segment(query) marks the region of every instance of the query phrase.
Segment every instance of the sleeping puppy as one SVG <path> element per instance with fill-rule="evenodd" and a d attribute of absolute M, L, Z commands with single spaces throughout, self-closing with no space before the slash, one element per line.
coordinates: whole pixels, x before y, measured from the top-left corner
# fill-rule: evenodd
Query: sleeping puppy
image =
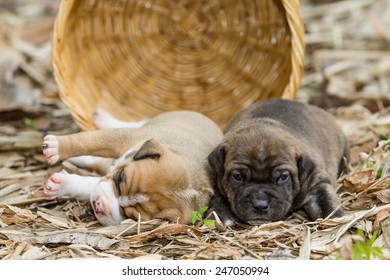
<path fill-rule="evenodd" d="M 191 222 L 191 212 L 207 205 L 213 193 L 212 181 L 212 170 L 206 158 L 222 139 L 223 135 L 217 125 L 208 118 L 198 113 L 187 111 L 176 111 L 159 115 L 146 122 L 130 123 L 129 127 L 123 128 L 105 129 L 64 136 L 57 136 L 49 135 L 44 138 L 43 151 L 49 164 L 54 164 L 59 161 L 73 157 L 89 155 L 107 158 L 86 157 L 72 158 L 75 164 L 83 166 L 93 166 L 97 169 L 102 170 L 108 169 L 107 174 L 102 177 L 81 176 L 63 171 L 53 174 L 45 184 L 44 193 L 47 199 L 65 196 L 74 197 L 90 201 L 97 219 L 104 225 L 118 224 L 127 217 L 137 219 L 140 215 L 142 220 L 148 220 L 158 218 L 176 222 L 187 223 Z M 112 126 L 129 126 L 117 122 Z"/>
<path fill-rule="evenodd" d="M 209 207 L 209 212 L 215 211 L 225 225 L 232 225 L 237 222 L 241 222 L 256 225 L 283 219 L 291 212 L 302 207 L 311 220 L 326 217 L 335 210 L 333 217 L 343 216 L 343 211 L 338 208 L 339 202 L 335 189 L 336 181 L 339 174 L 346 166 L 346 160 L 349 156 L 349 151 L 346 139 L 342 132 L 331 115 L 319 108 L 297 102 L 285 100 L 274 100 L 255 104 L 237 113 L 232 119 L 225 130 L 225 137 L 209 156 L 209 161 L 217 176 L 216 190 Z"/>

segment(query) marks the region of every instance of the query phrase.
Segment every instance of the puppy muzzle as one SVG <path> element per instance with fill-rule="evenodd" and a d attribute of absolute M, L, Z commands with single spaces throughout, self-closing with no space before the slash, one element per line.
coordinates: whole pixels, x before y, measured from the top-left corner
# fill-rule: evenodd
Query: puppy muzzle
<path fill-rule="evenodd" d="M 248 187 L 244 186 L 245 190 L 236 194 L 235 200 L 235 213 L 239 219 L 253 225 L 257 225 L 282 219 L 287 213 L 291 205 L 291 202 L 284 191 L 280 192 L 268 187 L 262 187 L 256 186 Z"/>

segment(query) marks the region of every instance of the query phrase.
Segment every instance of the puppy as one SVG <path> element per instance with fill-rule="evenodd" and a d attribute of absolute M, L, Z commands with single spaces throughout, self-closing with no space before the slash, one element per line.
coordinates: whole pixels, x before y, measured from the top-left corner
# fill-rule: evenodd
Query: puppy
<path fill-rule="evenodd" d="M 94 165 L 97 169 L 104 170 L 104 166 L 111 165 L 106 175 L 102 177 L 85 177 L 63 171 L 52 175 L 45 184 L 44 193 L 47 199 L 65 196 L 75 197 L 81 199 L 90 200 L 94 213 L 101 224 L 106 225 L 118 224 L 127 217 L 137 219 L 140 215 L 142 220 L 158 218 L 176 222 L 187 223 L 191 222 L 191 212 L 207 205 L 213 193 L 212 181 L 211 177 L 212 171 L 207 159 L 213 148 L 221 142 L 223 135 L 218 126 L 208 118 L 198 113 L 187 111 L 176 111 L 162 114 L 145 122 L 139 122 L 128 125 L 115 122 L 113 126 L 130 126 L 125 128 L 104 129 L 64 136 L 57 136 L 49 135 L 44 138 L 43 151 L 49 164 L 54 164 L 59 161 L 73 157 L 88 155 L 106 158 L 102 159 L 91 157 L 74 158 L 73 162 L 80 165 Z M 113 160 L 108 158 L 118 158 Z"/>
<path fill-rule="evenodd" d="M 283 219 L 289 213 L 299 208 L 303 207 L 311 220 L 326 217 L 335 210 L 334 217 L 343 216 L 343 210 L 337 209 L 339 202 L 335 189 L 337 176 L 346 167 L 345 160 L 350 156 L 346 138 L 330 114 L 316 107 L 288 100 L 273 100 L 262 103 L 255 104 L 237 113 L 226 127 L 223 141 L 209 156 L 209 161 L 216 173 L 217 180 L 215 193 L 210 203 L 209 212 L 215 211 L 225 225 L 232 225 L 237 222 L 241 222 L 256 225 Z"/>

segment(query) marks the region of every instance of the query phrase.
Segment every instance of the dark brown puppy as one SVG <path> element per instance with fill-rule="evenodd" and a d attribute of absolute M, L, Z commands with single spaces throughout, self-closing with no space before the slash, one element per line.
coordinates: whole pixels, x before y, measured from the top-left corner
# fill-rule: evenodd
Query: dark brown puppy
<path fill-rule="evenodd" d="M 210 204 L 209 211 L 215 211 L 225 225 L 231 225 L 239 221 L 254 225 L 281 220 L 290 212 L 302 207 L 307 213 L 310 219 L 324 218 L 330 214 L 340 205 L 335 189 L 337 176 L 345 167 L 346 160 L 349 156 L 349 150 L 345 137 L 333 118 L 330 114 L 319 108 L 297 102 L 285 100 L 273 100 L 253 105 L 237 113 L 232 119 L 225 130 L 225 136 L 222 142 L 209 156 L 209 161 L 216 173 L 217 181 L 215 193 Z M 339 208 L 333 216 L 343 216 L 343 211 Z"/>

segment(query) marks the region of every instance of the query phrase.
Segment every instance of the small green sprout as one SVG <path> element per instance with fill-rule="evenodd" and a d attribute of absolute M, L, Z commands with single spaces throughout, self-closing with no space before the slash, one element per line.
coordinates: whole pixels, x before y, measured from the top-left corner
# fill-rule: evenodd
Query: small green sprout
<path fill-rule="evenodd" d="M 201 222 L 208 227 L 214 227 L 215 225 L 215 221 L 213 220 L 207 219 L 203 219 L 203 213 L 205 213 L 207 211 L 208 207 L 206 206 L 197 211 L 192 211 L 192 223 L 195 224 L 195 222 L 199 221 Z"/>
<path fill-rule="evenodd" d="M 377 246 L 372 246 L 375 241 L 377 237 L 377 235 L 374 231 L 374 234 L 366 241 L 361 241 L 366 239 L 365 234 L 363 230 L 359 229 L 357 231 L 357 235 L 361 237 L 363 239 L 362 240 L 356 240 L 352 246 L 352 255 L 354 260 L 366 260 L 381 259 L 385 259 L 384 255 L 381 248 Z"/>
<path fill-rule="evenodd" d="M 32 119 L 26 117 L 22 119 L 24 120 L 23 121 L 24 125 L 29 126 L 33 126 L 34 122 Z"/>
<path fill-rule="evenodd" d="M 383 168 L 384 168 L 383 164 L 382 164 L 378 167 L 376 177 L 377 179 L 382 177 L 383 172 Z"/>
<path fill-rule="evenodd" d="M 27 117 L 26 117 L 24 118 L 23 119 L 23 124 L 27 127 L 33 130 L 35 130 L 35 122 L 31 119 Z"/>

